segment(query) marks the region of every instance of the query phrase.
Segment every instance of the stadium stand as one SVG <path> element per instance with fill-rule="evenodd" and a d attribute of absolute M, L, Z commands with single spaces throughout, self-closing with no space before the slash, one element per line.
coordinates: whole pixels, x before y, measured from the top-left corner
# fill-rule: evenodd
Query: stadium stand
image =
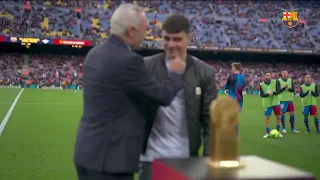
<path fill-rule="evenodd" d="M 212 2 L 206 1 L 191 2 L 177 1 L 113 1 L 109 0 L 89 1 L 82 1 L 78 0 L 72 1 L 52 1 L 38 0 L 29 2 L 32 7 L 31 11 L 23 11 L 25 1 L 3 1 L 0 5 L 0 35 L 11 36 L 16 36 L 73 39 L 87 39 L 98 43 L 104 41 L 109 35 L 109 20 L 113 11 L 120 3 L 131 2 L 144 7 L 150 22 L 150 27 L 143 46 L 150 48 L 161 48 L 161 23 L 169 13 L 184 13 L 190 18 L 192 25 L 192 39 L 190 47 L 220 47 L 269 48 L 281 49 L 286 48 L 319 50 L 320 42 L 320 2 L 314 1 L 310 3 L 303 1 L 224 1 L 220 0 Z M 26 67 L 32 81 L 38 81 L 44 85 L 66 82 L 70 84 L 81 84 L 81 65 L 83 57 L 47 55 L 35 55 L 25 58 L 16 54 L 1 56 L 0 64 L 1 70 L 0 83 L 8 83 L 16 80 L 16 74 L 23 71 L 22 64 Z M 247 62 L 243 62 L 244 66 L 243 71 L 247 78 L 247 92 L 257 90 L 259 82 L 263 79 L 263 72 L 267 70 L 273 72 L 273 77 L 278 78 L 281 69 L 288 69 L 293 77 L 296 84 L 301 84 L 303 73 L 312 72 L 316 80 L 320 79 L 319 68 L 315 66 L 296 64 L 279 64 Z M 222 89 L 230 68 L 227 62 L 215 60 L 209 63 L 216 69 L 217 88 Z M 281 23 L 282 11 L 291 9 L 299 12 L 299 23 L 297 27 L 291 29 L 283 27 Z M 12 58 L 11 63 L 6 60 Z"/>
<path fill-rule="evenodd" d="M 0 56 L 0 85 L 20 84 L 20 78 L 21 70 L 23 59 L 22 55 L 14 53 L 15 54 L 7 54 L 1 53 Z"/>
<path fill-rule="evenodd" d="M 206 46 L 227 47 L 251 47 L 274 48 L 309 49 L 319 49 L 320 35 L 319 21 L 320 17 L 319 9 L 320 3 L 316 1 L 309 3 L 305 1 L 225 1 L 220 0 L 212 2 L 206 1 L 195 2 L 173 1 L 113 1 L 109 0 L 93 1 L 60 1 L 29 1 L 32 7 L 31 11 L 23 11 L 23 3 L 18 1 L 2 2 L 0 6 L 0 21 L 1 35 L 25 35 L 25 37 L 40 37 L 74 39 L 88 39 L 96 42 L 100 42 L 107 38 L 109 34 L 109 20 L 114 9 L 121 3 L 128 2 L 132 2 L 144 7 L 150 20 L 150 28 L 144 45 L 148 47 L 160 47 L 161 43 L 161 23 L 169 13 L 186 13 L 192 22 L 194 38 L 191 45 L 198 47 Z M 298 11 L 299 15 L 299 23 L 297 27 L 293 29 L 285 29 L 281 24 L 282 11 L 292 9 Z"/>
<path fill-rule="evenodd" d="M 58 86 L 65 84 L 73 85 L 77 85 L 81 84 L 82 72 L 82 67 L 83 57 L 75 56 L 48 55 L 32 55 L 29 64 L 29 75 L 32 81 L 39 81 L 37 84 L 44 86 L 49 86 L 53 85 Z"/>
<path fill-rule="evenodd" d="M 59 86 L 63 84 L 72 85 L 81 85 L 82 73 L 82 63 L 85 57 L 81 56 L 55 55 L 50 54 L 52 55 L 45 54 L 47 55 L 31 55 L 29 62 L 29 75 L 27 79 L 20 79 L 23 80 L 30 80 L 44 86 Z M 261 63 L 244 61 L 242 71 L 246 77 L 246 92 L 251 95 L 255 90 L 259 90 L 259 83 L 263 80 L 264 72 L 272 72 L 272 78 L 280 78 L 281 70 L 285 69 L 289 71 L 289 74 L 293 79 L 296 86 L 296 92 L 300 91 L 298 87 L 302 84 L 304 74 L 311 73 L 316 83 L 320 85 L 320 68 L 311 64 L 291 63 L 292 64 L 276 63 L 268 63 L 270 62 Z M 1 54 L 0 65 L 1 72 L 0 77 L 0 85 L 3 84 L 7 85 L 11 83 L 18 84 L 23 62 L 23 56 L 16 54 Z M 230 64 L 233 62 L 214 60 L 207 62 L 216 70 L 216 85 L 219 89 L 223 89 L 227 79 L 226 74 L 230 74 Z"/>

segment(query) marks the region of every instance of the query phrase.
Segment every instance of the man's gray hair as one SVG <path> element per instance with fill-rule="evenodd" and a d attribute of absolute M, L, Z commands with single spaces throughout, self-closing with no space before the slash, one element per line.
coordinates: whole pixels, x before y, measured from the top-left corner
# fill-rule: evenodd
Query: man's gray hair
<path fill-rule="evenodd" d="M 111 34 L 122 36 L 125 34 L 128 27 L 128 26 L 137 27 L 138 27 L 140 20 L 140 16 L 137 14 L 142 13 L 144 13 L 144 9 L 139 6 L 132 4 L 127 3 L 125 4 L 121 4 L 114 12 L 111 18 L 110 23 L 110 30 Z"/>

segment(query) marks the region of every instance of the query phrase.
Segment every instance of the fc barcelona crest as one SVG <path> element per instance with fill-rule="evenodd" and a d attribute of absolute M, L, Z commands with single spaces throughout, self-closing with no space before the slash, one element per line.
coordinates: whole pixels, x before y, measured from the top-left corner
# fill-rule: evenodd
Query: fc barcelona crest
<path fill-rule="evenodd" d="M 298 16 L 298 12 L 293 11 L 289 12 L 290 11 L 286 11 L 282 13 L 282 23 L 285 27 L 289 28 L 293 28 L 293 27 L 297 26 L 297 25 L 299 21 Z"/>

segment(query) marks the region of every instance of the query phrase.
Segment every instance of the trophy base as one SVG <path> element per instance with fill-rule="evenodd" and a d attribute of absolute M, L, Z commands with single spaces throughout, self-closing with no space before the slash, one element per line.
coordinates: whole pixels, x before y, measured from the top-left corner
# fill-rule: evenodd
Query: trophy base
<path fill-rule="evenodd" d="M 209 159 L 206 162 L 208 166 L 208 175 L 213 178 L 222 178 L 220 177 L 234 179 L 237 175 L 238 170 L 246 166 L 243 163 L 239 161 L 213 161 Z"/>
<path fill-rule="evenodd" d="M 152 167 L 151 180 L 219 180 L 223 179 L 226 180 L 232 179 L 230 180 L 295 180 L 299 179 L 310 180 L 316 180 L 315 176 L 311 173 L 288 166 L 283 164 L 259 157 L 255 156 L 240 156 L 239 161 L 211 162 L 209 157 L 192 157 L 184 159 L 155 159 L 152 163 Z"/>
<path fill-rule="evenodd" d="M 218 169 L 231 169 L 229 170 L 236 169 L 234 170 L 239 169 L 245 167 L 244 163 L 243 163 L 239 161 L 213 161 L 210 160 L 206 161 L 206 162 L 209 167 L 209 168 Z"/>

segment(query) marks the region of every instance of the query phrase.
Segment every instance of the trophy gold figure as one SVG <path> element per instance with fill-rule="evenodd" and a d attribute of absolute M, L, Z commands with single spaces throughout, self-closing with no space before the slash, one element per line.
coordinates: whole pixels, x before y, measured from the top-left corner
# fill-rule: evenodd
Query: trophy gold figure
<path fill-rule="evenodd" d="M 210 158 L 208 162 L 209 170 L 210 175 L 214 177 L 222 176 L 225 178 L 230 176 L 234 176 L 239 168 L 243 167 L 243 164 L 239 160 L 239 151 L 238 140 L 236 132 L 236 127 L 239 122 L 240 115 L 238 102 L 231 98 L 227 96 L 223 97 L 219 97 L 211 103 L 210 108 L 210 116 L 211 120 L 210 129 Z"/>

